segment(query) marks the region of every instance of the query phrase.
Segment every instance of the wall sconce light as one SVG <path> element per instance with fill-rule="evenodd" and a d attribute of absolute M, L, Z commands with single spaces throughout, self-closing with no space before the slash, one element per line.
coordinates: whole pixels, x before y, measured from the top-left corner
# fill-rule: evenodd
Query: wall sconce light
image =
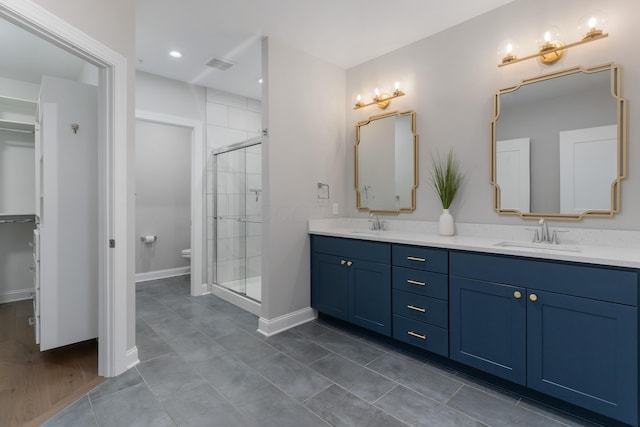
<path fill-rule="evenodd" d="M 544 64 L 549 65 L 554 63 L 561 59 L 567 49 L 593 41 L 608 37 L 608 33 L 604 33 L 604 29 L 607 23 L 606 15 L 600 11 L 583 16 L 579 21 L 578 28 L 580 32 L 581 40 L 569 44 L 565 44 L 559 40 L 559 33 L 556 27 L 549 27 L 544 30 L 541 39 L 537 40 L 538 48 L 538 52 L 524 57 L 519 58 L 515 52 L 516 44 L 510 40 L 506 40 L 501 43 L 498 52 L 501 58 L 498 67 L 501 67 L 534 58 L 538 58 Z"/>
<path fill-rule="evenodd" d="M 394 90 L 391 94 L 387 93 L 381 93 L 377 87 L 374 92 L 374 97 L 372 98 L 372 102 L 364 103 L 360 94 L 357 95 L 356 102 L 354 108 L 354 110 L 366 107 L 374 104 L 378 105 L 379 108 L 383 109 L 387 108 L 390 103 L 392 99 L 405 95 L 405 92 L 400 89 L 400 83 L 396 81 Z"/>

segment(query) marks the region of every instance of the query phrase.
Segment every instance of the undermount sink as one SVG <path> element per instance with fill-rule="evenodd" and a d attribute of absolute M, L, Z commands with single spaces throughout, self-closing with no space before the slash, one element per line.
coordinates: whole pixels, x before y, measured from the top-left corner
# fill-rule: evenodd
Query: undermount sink
<path fill-rule="evenodd" d="M 496 247 L 516 248 L 543 250 L 557 251 L 564 252 L 570 252 L 577 253 L 582 252 L 582 249 L 578 247 L 560 244 L 550 243 L 533 242 L 519 241 L 503 241 L 492 245 Z"/>

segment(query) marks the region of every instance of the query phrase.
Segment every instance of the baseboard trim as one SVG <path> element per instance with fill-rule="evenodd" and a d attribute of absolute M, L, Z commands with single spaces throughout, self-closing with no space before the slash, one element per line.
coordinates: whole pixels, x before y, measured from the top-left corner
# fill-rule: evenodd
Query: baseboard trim
<path fill-rule="evenodd" d="M 204 283 L 201 285 L 202 287 L 201 295 L 208 295 L 212 294 L 212 292 L 207 283 Z"/>
<path fill-rule="evenodd" d="M 126 352 L 125 359 L 127 370 L 135 366 L 140 363 L 138 355 L 138 351 L 137 346 L 134 346 Z"/>
<path fill-rule="evenodd" d="M 309 307 L 272 319 L 266 319 L 260 316 L 258 332 L 265 336 L 269 337 L 284 331 L 316 319 L 317 317 L 317 312 L 310 307 Z"/>
<path fill-rule="evenodd" d="M 140 273 L 136 273 L 135 279 L 136 283 L 141 282 L 154 280 L 190 274 L 191 266 L 182 267 L 155 271 Z"/>
<path fill-rule="evenodd" d="M 249 312 L 257 316 L 261 316 L 261 304 L 255 301 L 238 294 L 223 287 L 215 284 L 212 285 L 211 293 L 216 296 Z"/>
<path fill-rule="evenodd" d="M 36 291 L 32 288 L 24 289 L 8 291 L 0 293 L 0 303 L 6 303 L 19 301 L 24 300 L 32 299 L 33 298 L 32 294 Z"/>

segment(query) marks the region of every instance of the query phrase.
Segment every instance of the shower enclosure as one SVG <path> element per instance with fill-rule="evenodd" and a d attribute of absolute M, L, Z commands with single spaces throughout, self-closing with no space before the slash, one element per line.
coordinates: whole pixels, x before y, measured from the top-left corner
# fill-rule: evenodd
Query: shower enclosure
<path fill-rule="evenodd" d="M 262 195 L 261 160 L 262 156 L 260 138 L 255 138 L 215 150 L 210 159 L 209 198 L 209 247 L 211 256 L 210 275 L 214 284 L 258 302 L 261 302 L 261 238 L 262 232 L 261 217 Z"/>

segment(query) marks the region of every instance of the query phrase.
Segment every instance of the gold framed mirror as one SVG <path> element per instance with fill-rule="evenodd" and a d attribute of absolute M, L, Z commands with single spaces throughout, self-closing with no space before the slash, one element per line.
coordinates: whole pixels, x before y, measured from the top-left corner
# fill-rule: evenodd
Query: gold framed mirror
<path fill-rule="evenodd" d="M 418 136 L 416 132 L 416 115 L 413 110 L 401 112 L 396 111 L 370 117 L 356 125 L 356 139 L 354 149 L 354 159 L 356 201 L 358 210 L 379 214 L 396 214 L 415 211 L 416 202 L 416 189 L 418 185 Z"/>
<path fill-rule="evenodd" d="M 626 100 L 622 97 L 620 67 L 615 64 L 606 64 L 594 67 L 586 68 L 580 66 L 523 80 L 516 86 L 500 89 L 494 96 L 494 116 L 491 127 L 490 181 L 493 187 L 493 206 L 498 214 L 518 215 L 523 218 L 543 218 L 563 220 L 580 220 L 585 217 L 611 217 L 620 211 L 621 180 L 627 177 L 627 125 Z"/>

